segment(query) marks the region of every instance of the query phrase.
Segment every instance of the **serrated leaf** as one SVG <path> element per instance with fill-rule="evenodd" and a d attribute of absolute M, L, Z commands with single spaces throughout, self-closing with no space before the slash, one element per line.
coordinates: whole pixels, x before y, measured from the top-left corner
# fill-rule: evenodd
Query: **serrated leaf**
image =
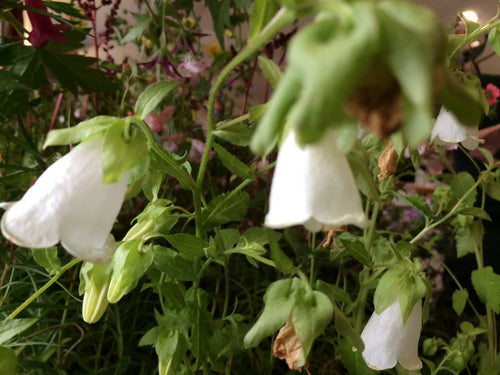
<path fill-rule="evenodd" d="M 446 179 L 446 181 L 450 186 L 454 195 L 455 195 L 456 199 L 460 199 L 471 189 L 475 182 L 474 178 L 470 174 L 466 172 L 461 172 Z M 465 203 L 470 206 L 473 206 L 476 199 L 477 189 L 473 189 L 469 195 L 465 199 Z"/>
<path fill-rule="evenodd" d="M 214 148 L 222 163 L 228 170 L 237 175 L 249 179 L 254 179 L 255 176 L 252 170 L 244 163 L 224 148 L 218 144 L 214 144 Z"/>
<path fill-rule="evenodd" d="M 207 229 L 213 228 L 213 227 L 224 224 L 231 221 L 240 221 L 245 216 L 249 202 L 249 197 L 247 193 L 243 192 L 237 192 L 233 194 L 222 194 L 214 198 L 202 212 L 202 225 Z"/>
<path fill-rule="evenodd" d="M 189 255 L 198 256 L 204 256 L 204 247 L 207 245 L 203 239 L 187 233 L 177 233 L 165 237 L 171 244 L 175 248 L 181 253 Z"/>
<path fill-rule="evenodd" d="M 379 191 L 375 182 L 369 166 L 369 156 L 363 147 L 355 147 L 346 155 L 358 189 L 367 197 L 373 201 L 379 201 Z"/>
<path fill-rule="evenodd" d="M 465 307 L 466 302 L 468 297 L 468 292 L 465 288 L 460 290 L 456 290 L 453 294 L 452 299 L 452 304 L 453 308 L 458 315 L 460 316 L 462 313 Z"/>
<path fill-rule="evenodd" d="M 500 293 L 497 292 L 500 290 L 500 275 L 494 274 L 492 267 L 489 266 L 484 268 L 473 271 L 471 277 L 472 283 L 476 292 L 482 301 L 496 313 L 500 313 Z"/>
<path fill-rule="evenodd" d="M 24 318 L 20 319 L 13 319 L 0 321 L 0 346 L 15 336 L 21 333 L 30 327 L 36 322 L 37 322 L 38 318 Z"/>
<path fill-rule="evenodd" d="M 142 120 L 159 105 L 164 98 L 179 84 L 173 81 L 167 82 L 158 82 L 151 85 L 146 88 L 139 96 L 135 105 L 134 111 L 136 116 Z"/>
<path fill-rule="evenodd" d="M 288 273 L 292 272 L 294 268 L 293 263 L 289 257 L 282 251 L 278 244 L 276 240 L 270 240 L 270 246 L 271 258 L 276 266 L 278 270 L 284 273 Z"/>
<path fill-rule="evenodd" d="M 266 78 L 273 87 L 277 87 L 278 84 L 282 77 L 282 72 L 278 65 L 273 61 L 269 59 L 262 56 L 258 56 L 259 63 L 263 71 Z"/>
<path fill-rule="evenodd" d="M 161 246 L 154 246 L 153 250 L 155 257 L 153 263 L 156 268 L 167 275 L 170 278 L 177 281 L 194 281 L 198 278 L 194 270 L 194 265 L 192 261 L 184 258 L 175 251 Z"/>
<path fill-rule="evenodd" d="M 414 208 L 427 217 L 431 218 L 435 218 L 434 214 L 429 207 L 426 201 L 421 197 L 417 195 L 407 196 L 395 192 L 394 195 L 406 202 L 409 205 Z"/>
<path fill-rule="evenodd" d="M 342 244 L 345 248 L 345 252 L 363 264 L 368 266 L 371 265 L 371 257 L 367 251 L 364 245 L 358 240 L 342 238 L 338 238 Z"/>
<path fill-rule="evenodd" d="M 218 126 L 216 130 L 212 133 L 217 137 L 238 146 L 248 146 L 252 135 L 252 130 L 246 125 L 241 122 L 239 122 L 227 127 L 222 126 Z M 218 124 L 221 125 L 222 123 Z"/>
<path fill-rule="evenodd" d="M 457 229 L 455 234 L 455 238 L 457 246 L 457 257 L 459 258 L 474 252 L 475 242 L 472 236 L 471 232 L 470 227 L 461 227 Z"/>
<path fill-rule="evenodd" d="M 244 240 L 248 242 L 256 242 L 263 246 L 266 245 L 272 241 L 277 241 L 281 238 L 281 234 L 275 231 L 268 228 L 260 227 L 251 227 L 243 233 L 244 234 L 240 237 Z"/>
<path fill-rule="evenodd" d="M 460 214 L 473 216 L 484 220 L 491 221 L 493 221 L 492 220 L 489 214 L 483 209 L 479 207 L 464 207 L 457 212 Z"/>

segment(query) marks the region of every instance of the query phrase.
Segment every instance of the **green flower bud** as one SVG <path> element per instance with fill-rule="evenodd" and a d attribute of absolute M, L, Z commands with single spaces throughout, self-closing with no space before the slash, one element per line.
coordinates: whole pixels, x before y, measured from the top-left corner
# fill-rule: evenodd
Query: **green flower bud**
<path fill-rule="evenodd" d="M 423 354 L 426 356 L 432 356 L 437 352 L 438 348 L 438 344 L 436 339 L 434 338 L 428 338 L 424 340 L 423 345 Z"/>
<path fill-rule="evenodd" d="M 112 264 L 113 270 L 107 294 L 107 300 L 111 303 L 116 303 L 125 295 L 137 286 L 139 280 L 149 268 L 153 261 L 154 255 L 151 246 L 146 246 L 141 249 L 141 240 L 137 239 L 136 240 L 128 241 L 121 244 L 114 254 Z"/>
<path fill-rule="evenodd" d="M 82 267 L 80 274 L 81 283 L 80 288 L 80 293 L 85 292 L 82 307 L 82 313 L 84 321 L 88 323 L 96 323 L 103 315 L 108 305 L 107 294 L 109 285 L 111 268 L 110 263 L 106 264 L 94 264 L 86 262 Z"/>

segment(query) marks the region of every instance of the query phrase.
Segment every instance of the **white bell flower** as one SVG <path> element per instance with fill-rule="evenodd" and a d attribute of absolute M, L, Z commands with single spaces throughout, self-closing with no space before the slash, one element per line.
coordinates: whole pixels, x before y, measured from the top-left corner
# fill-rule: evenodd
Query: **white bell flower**
<path fill-rule="evenodd" d="M 409 370 L 417 370 L 421 368 L 422 364 L 418 355 L 418 345 L 422 322 L 422 310 L 421 301 L 416 303 L 405 325 L 403 319 L 399 299 L 397 299 L 379 315 L 375 311 L 365 327 L 361 335 L 364 345 L 364 349 L 362 356 L 370 368 L 377 370 L 382 370 L 392 368 L 396 365 L 397 361 L 405 368 Z"/>
<path fill-rule="evenodd" d="M 477 148 L 480 142 L 478 134 L 478 126 L 465 126 L 458 121 L 454 114 L 448 111 L 443 106 L 438 115 L 430 138 L 431 142 L 440 145 L 452 145 L 460 143 L 466 148 L 470 150 L 473 150 Z"/>
<path fill-rule="evenodd" d="M 269 211 L 265 219 L 265 226 L 272 228 L 280 228 L 302 224 L 310 231 L 315 232 L 325 229 L 334 229 L 345 225 L 352 224 L 362 227 L 367 226 L 367 220 L 363 211 L 360 197 L 350 167 L 344 154 L 337 149 L 335 134 L 333 130 L 327 130 L 321 140 L 313 144 L 308 144 L 301 148 L 296 140 L 295 134 L 292 130 L 287 135 L 279 151 L 270 193 L 269 204 Z"/>
<path fill-rule="evenodd" d="M 107 263 L 115 247 L 110 232 L 123 202 L 129 178 L 129 171 L 123 173 L 119 182 L 103 185 L 102 155 L 103 137 L 98 135 L 81 144 L 51 165 L 28 190 L 20 201 L 0 203 L 0 207 L 6 209 L 1 221 L 1 229 L 5 238 L 18 245 L 29 248 L 46 248 L 60 243 L 72 256 L 94 263 Z"/>

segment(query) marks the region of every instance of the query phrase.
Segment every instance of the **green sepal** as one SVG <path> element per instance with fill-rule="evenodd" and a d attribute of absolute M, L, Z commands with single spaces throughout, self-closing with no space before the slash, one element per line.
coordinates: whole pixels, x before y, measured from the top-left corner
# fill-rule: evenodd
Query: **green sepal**
<path fill-rule="evenodd" d="M 305 288 L 305 293 L 297 293 L 295 303 L 291 312 L 291 320 L 294 329 L 303 349 L 301 356 L 296 367 L 303 367 L 306 363 L 306 359 L 312 347 L 315 338 L 322 334 L 324 330 L 331 320 L 333 315 L 333 307 L 329 298 L 321 292 L 317 291 L 310 291 Z"/>
<path fill-rule="evenodd" d="M 377 287 L 374 294 L 374 300 L 375 312 L 380 315 L 385 309 L 391 305 L 398 296 L 399 293 L 400 281 L 407 272 L 407 270 L 403 267 L 398 267 L 385 272 L 384 274 L 380 279 Z"/>
<path fill-rule="evenodd" d="M 105 184 L 119 181 L 123 173 L 138 166 L 142 167 L 144 174 L 147 169 L 149 164 L 149 157 L 147 140 L 143 133 L 134 127 L 131 127 L 129 122 L 125 118 L 115 122 L 109 127 L 105 133 L 104 138 L 102 161 L 104 180 Z"/>
<path fill-rule="evenodd" d="M 93 264 L 89 262 L 85 262 L 80 271 L 80 283 L 79 290 L 80 294 L 85 293 L 82 306 L 82 315 L 85 322 L 90 323 L 96 323 L 102 317 L 106 310 L 108 305 L 107 294 L 112 268 L 111 263 L 101 264 Z"/>
<path fill-rule="evenodd" d="M 154 257 L 153 248 L 149 246 L 140 247 L 142 240 L 137 239 L 135 240 L 127 241 L 120 244 L 113 255 L 112 262 L 112 274 L 107 293 L 107 298 L 110 303 L 115 303 L 137 286 L 140 279 L 146 272 L 152 264 Z"/>
<path fill-rule="evenodd" d="M 78 143 L 97 133 L 105 131 L 115 123 L 123 120 L 119 118 L 111 116 L 98 116 L 82 122 L 73 127 L 53 130 L 49 132 L 43 146 L 44 149 L 49 146 L 64 145 L 68 145 Z"/>
<path fill-rule="evenodd" d="M 279 330 L 286 322 L 289 316 L 295 302 L 295 294 L 300 282 L 298 279 L 287 279 L 274 282 L 268 288 L 264 297 L 265 306 L 261 314 L 256 322 L 246 334 L 244 338 L 244 347 L 249 348 L 258 345 L 264 338 L 273 334 Z"/>

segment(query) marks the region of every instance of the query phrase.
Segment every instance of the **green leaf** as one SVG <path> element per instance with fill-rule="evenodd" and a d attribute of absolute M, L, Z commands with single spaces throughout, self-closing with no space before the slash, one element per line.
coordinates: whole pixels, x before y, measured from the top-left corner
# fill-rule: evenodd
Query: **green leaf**
<path fill-rule="evenodd" d="M 435 219 L 435 215 L 434 214 L 429 207 L 425 199 L 417 195 L 407 196 L 394 192 L 394 195 L 399 198 L 406 202 L 409 205 L 414 208 L 427 217 Z"/>
<path fill-rule="evenodd" d="M 216 137 L 231 143 L 235 145 L 242 146 L 248 146 L 252 135 L 252 130 L 246 125 L 241 122 L 234 123 L 230 126 L 226 127 L 223 122 L 219 123 L 216 129 L 213 133 Z"/>
<path fill-rule="evenodd" d="M 495 28 L 491 29 L 488 35 L 488 39 L 489 43 L 498 56 L 500 56 L 500 25 L 497 25 Z"/>
<path fill-rule="evenodd" d="M 78 92 L 78 86 L 87 92 L 110 92 L 118 88 L 105 76 L 103 71 L 88 67 L 95 63 L 96 59 L 74 54 L 63 54 L 52 52 L 46 48 L 38 50 L 43 62 L 53 75 L 59 80 L 61 84 L 75 94 Z"/>
<path fill-rule="evenodd" d="M 297 279 L 286 279 L 277 281 L 271 284 L 268 288 L 264 297 L 265 305 L 263 310 L 257 321 L 247 333 L 244 338 L 244 344 L 245 348 L 253 347 L 259 344 L 264 338 L 273 334 L 279 330 L 284 325 L 288 318 L 295 302 L 295 292 L 298 281 Z"/>
<path fill-rule="evenodd" d="M 351 307 L 353 302 L 349 294 L 344 290 L 336 285 L 333 285 L 320 280 L 316 281 L 316 289 L 322 292 L 328 296 L 333 304 L 337 301 L 346 305 L 348 309 Z"/>
<path fill-rule="evenodd" d="M 467 289 L 460 289 L 462 290 L 457 290 L 453 293 L 452 300 L 452 304 L 453 308 L 458 315 L 460 316 L 462 313 L 465 307 L 466 302 L 468 297 L 468 293 Z"/>
<path fill-rule="evenodd" d="M 203 239 L 187 233 L 178 233 L 176 234 L 169 235 L 165 237 L 171 244 L 175 248 L 181 253 L 189 255 L 198 256 L 205 256 L 204 249 L 207 245 Z"/>
<path fill-rule="evenodd" d="M 142 120 L 159 105 L 164 98 L 179 84 L 173 80 L 169 82 L 158 82 L 151 85 L 146 88 L 139 96 L 135 105 L 134 111 L 136 116 Z"/>
<path fill-rule="evenodd" d="M 262 56 L 258 56 L 259 62 L 262 69 L 266 78 L 273 87 L 277 87 L 278 84 L 282 77 L 282 72 L 278 65 L 273 61 L 269 59 Z"/>
<path fill-rule="evenodd" d="M 78 143 L 96 133 L 104 131 L 114 125 L 115 123 L 124 121 L 116 117 L 110 116 L 98 116 L 89 120 L 81 122 L 76 126 L 69 128 L 52 130 L 48 134 L 43 147 L 44 149 L 49 146 L 62 145 L 68 145 Z"/>
<path fill-rule="evenodd" d="M 455 233 L 455 237 L 457 249 L 457 257 L 459 258 L 464 256 L 470 253 L 474 253 L 475 244 L 475 240 L 472 236 L 470 227 L 459 227 Z"/>
<path fill-rule="evenodd" d="M 342 340 L 337 348 L 340 356 L 340 359 L 347 370 L 349 374 L 364 375 L 372 375 L 373 371 L 367 366 L 359 350 L 354 351 L 351 343 L 346 340 Z"/>
<path fill-rule="evenodd" d="M 213 227 L 224 224 L 231 221 L 238 221 L 242 220 L 246 213 L 249 202 L 249 197 L 247 193 L 243 192 L 235 192 L 237 193 L 226 194 L 222 194 L 214 198 L 202 212 L 202 225 L 207 229 L 213 228 Z"/>
<path fill-rule="evenodd" d="M 500 201 L 500 183 L 496 181 L 492 178 L 487 178 L 485 181 L 485 189 L 487 194 L 492 198 L 498 201 Z"/>
<path fill-rule="evenodd" d="M 142 35 L 149 25 L 152 19 L 152 18 L 147 15 L 135 13 L 131 12 L 132 16 L 136 19 L 137 22 L 135 26 L 131 28 L 129 32 L 118 42 L 121 44 L 125 44 L 125 43 L 138 40 Z"/>
<path fill-rule="evenodd" d="M 373 201 L 379 201 L 379 191 L 375 182 L 373 175 L 370 170 L 369 155 L 363 146 L 362 148 L 359 144 L 355 147 L 346 155 L 358 189 L 368 198 Z"/>
<path fill-rule="evenodd" d="M 43 249 L 33 249 L 33 255 L 34 259 L 37 263 L 39 265 L 45 268 L 51 275 L 55 274 L 59 271 L 60 267 L 60 261 L 57 255 L 57 246 L 52 247 Z"/>
<path fill-rule="evenodd" d="M 2 369 L 2 375 L 17 375 L 18 373 L 16 369 L 18 360 L 15 352 L 11 348 L 0 346 L 0 369 Z"/>
<path fill-rule="evenodd" d="M 248 40 L 250 43 L 256 37 L 267 24 L 276 13 L 278 9 L 279 5 L 277 1 L 273 0 L 255 0 L 250 11 L 249 27 Z"/>
<path fill-rule="evenodd" d="M 484 268 L 473 271 L 471 277 L 472 283 L 476 292 L 482 301 L 497 314 L 500 313 L 500 293 L 497 292 L 500 290 L 500 275 L 494 274 L 492 267 L 489 266 Z"/>
<path fill-rule="evenodd" d="M 0 322 L 0 345 L 2 345 L 15 336 L 21 333 L 30 327 L 36 322 L 38 321 L 38 318 L 25 318 L 21 319 L 16 319 L 4 320 Z"/>
<path fill-rule="evenodd" d="M 351 344 L 353 348 L 355 348 L 361 352 L 364 350 L 364 344 L 359 334 L 352 326 L 347 318 L 341 310 L 337 307 L 335 303 L 332 303 L 334 312 L 335 327 L 341 336 L 347 339 Z"/>
<path fill-rule="evenodd" d="M 181 361 L 185 354 L 188 345 L 184 337 L 180 334 L 179 330 L 164 327 L 160 326 L 155 347 L 155 349 L 159 359 L 159 373 L 163 375 L 173 375 L 177 373 Z"/>
<path fill-rule="evenodd" d="M 241 236 L 242 240 L 249 242 L 256 242 L 263 246 L 264 246 L 273 241 L 277 241 L 281 238 L 281 234 L 268 228 L 260 227 L 251 227 Z"/>
<path fill-rule="evenodd" d="M 303 348 L 303 352 L 297 366 L 300 367 L 305 365 L 307 357 L 312 347 L 315 338 L 322 334 L 326 327 L 331 321 L 333 314 L 333 307 L 328 297 L 324 294 L 318 291 L 313 291 L 311 295 L 306 292 L 306 295 L 298 294 L 294 305 L 291 314 L 292 325 Z"/>
<path fill-rule="evenodd" d="M 154 266 L 160 271 L 165 273 L 170 278 L 177 281 L 193 281 L 197 280 L 197 276 L 194 270 L 194 265 L 192 261 L 181 256 L 178 252 L 158 245 L 153 247 L 154 255 Z"/>
<path fill-rule="evenodd" d="M 461 198 L 471 189 L 475 182 L 474 178 L 470 174 L 466 172 L 461 172 L 457 174 L 447 178 L 445 180 L 450 186 L 457 200 Z M 477 189 L 473 189 L 469 195 L 465 198 L 464 202 L 469 206 L 473 206 L 475 202 L 477 193 Z"/>
<path fill-rule="evenodd" d="M 102 159 L 103 172 L 104 176 L 103 180 L 105 184 L 119 181 L 123 173 L 137 166 L 142 166 L 146 171 L 149 164 L 149 155 L 147 141 L 145 136 L 142 132 L 135 128 L 131 128 L 126 120 L 118 120 L 105 132 Z M 125 134 L 130 131 L 132 134 Z"/>
<path fill-rule="evenodd" d="M 217 144 L 214 144 L 214 148 L 222 163 L 228 170 L 237 175 L 249 179 L 254 179 L 255 176 L 252 170 L 244 163 L 231 153 L 221 146 Z"/>
<path fill-rule="evenodd" d="M 169 151 L 161 148 L 154 148 L 155 153 L 152 153 L 151 162 L 154 166 L 154 167 L 164 171 L 178 180 L 182 188 L 187 189 L 194 189 L 195 183 L 190 173 L 190 166 L 184 159 Z"/>
<path fill-rule="evenodd" d="M 348 239 L 340 235 L 338 238 L 342 244 L 345 248 L 345 252 L 363 264 L 367 266 L 371 265 L 372 261 L 371 257 L 363 244 L 358 240 L 352 239 Z"/>
<path fill-rule="evenodd" d="M 380 3 L 377 8 L 379 12 L 380 38 L 380 52 L 400 86 L 404 97 L 404 110 L 405 124 L 403 131 L 410 146 L 417 146 L 421 140 L 430 135 L 434 121 L 432 116 L 433 112 L 434 81 L 436 65 L 440 63 L 439 59 L 445 44 L 444 36 L 439 21 L 433 13 L 426 8 L 407 2 L 398 2 L 389 1 Z"/>
<path fill-rule="evenodd" d="M 276 266 L 278 270 L 284 273 L 291 273 L 294 269 L 293 263 L 290 258 L 286 256 L 286 255 L 280 248 L 276 240 L 271 240 L 270 244 L 271 258 Z"/>
<path fill-rule="evenodd" d="M 456 212 L 463 215 L 468 215 L 476 217 L 484 220 L 491 221 L 493 221 L 492 220 L 488 213 L 483 209 L 479 207 L 465 207 Z"/>

